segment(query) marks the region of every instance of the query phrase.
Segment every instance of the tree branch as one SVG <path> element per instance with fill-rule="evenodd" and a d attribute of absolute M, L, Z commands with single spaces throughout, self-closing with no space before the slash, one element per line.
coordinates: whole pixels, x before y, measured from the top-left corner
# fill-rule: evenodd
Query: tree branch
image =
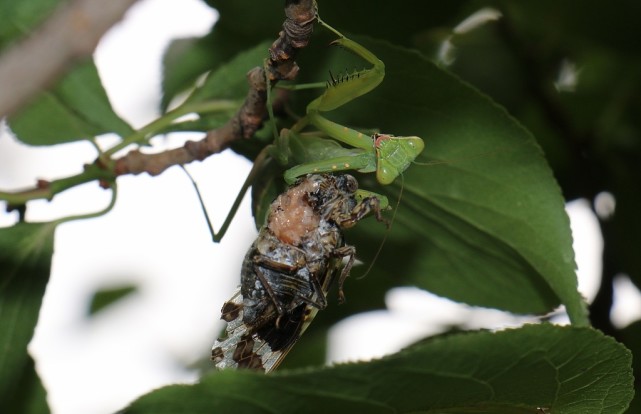
<path fill-rule="evenodd" d="M 286 19 L 278 38 L 270 48 L 270 57 L 267 61 L 266 68 L 256 67 L 247 74 L 249 89 L 244 103 L 234 116 L 223 126 L 211 131 L 200 141 L 189 141 L 182 147 L 154 154 L 146 154 L 137 149 L 131 151 L 122 157 L 114 160 L 104 157 L 87 166 L 81 174 L 49 182 L 42 180 L 36 188 L 13 192 L 0 192 L 0 199 L 8 201 L 10 208 L 16 208 L 33 199 L 51 199 L 58 193 L 77 183 L 98 180 L 104 184 L 114 180 L 117 176 L 147 172 L 154 177 L 173 165 L 182 165 L 197 160 L 202 160 L 229 147 L 235 140 L 252 137 L 262 125 L 267 114 L 266 99 L 266 69 L 272 85 L 281 80 L 293 80 L 298 72 L 298 66 L 294 60 L 299 50 L 308 44 L 316 17 L 315 0 L 287 0 L 285 8 Z M 89 2 L 94 0 L 77 0 L 73 3 Z M 278 96 L 273 106 L 280 105 Z"/>
<path fill-rule="evenodd" d="M 237 139 L 251 138 L 262 125 L 267 113 L 266 79 L 264 67 L 255 67 L 247 73 L 249 90 L 243 105 L 235 115 L 223 126 L 209 132 L 201 141 L 189 141 L 183 147 L 156 154 L 145 154 L 136 149 L 116 161 L 116 175 L 147 173 L 157 175 L 173 165 L 182 165 L 197 160 L 202 160 L 213 154 L 221 152 Z M 294 60 L 299 50 L 307 45 L 311 36 L 316 16 L 315 4 L 313 0 L 287 0 L 285 8 L 286 19 L 278 38 L 269 49 L 270 57 L 267 61 L 266 69 L 272 86 L 280 80 L 293 80 L 298 72 L 298 66 Z"/>
<path fill-rule="evenodd" d="M 72 0 L 64 3 L 35 31 L 13 45 L 0 56 L 0 118 L 14 113 L 40 91 L 49 86 L 70 67 L 74 61 L 92 54 L 100 38 L 110 27 L 121 19 L 124 14 L 136 0 Z"/>

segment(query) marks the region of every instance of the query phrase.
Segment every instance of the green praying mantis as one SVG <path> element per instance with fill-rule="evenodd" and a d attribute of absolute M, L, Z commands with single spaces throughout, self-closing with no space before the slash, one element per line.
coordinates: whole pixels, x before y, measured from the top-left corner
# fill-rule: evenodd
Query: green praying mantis
<path fill-rule="evenodd" d="M 399 136 L 377 133 L 369 135 L 336 123 L 321 114 L 336 109 L 376 88 L 383 80 L 385 73 L 385 64 L 365 47 L 345 36 L 321 20 L 317 13 L 318 23 L 339 37 L 330 44 L 347 49 L 373 66 L 369 68 L 356 71 L 337 80 L 333 77 L 322 94 L 307 105 L 306 114 L 289 129 L 283 129 L 280 134 L 275 134 L 274 144 L 267 146 L 258 156 L 226 219 L 218 232 L 214 231 L 204 206 L 203 211 L 207 219 L 214 242 L 219 242 L 226 232 L 245 193 L 258 175 L 269 158 L 275 159 L 284 166 L 295 165 L 284 172 L 284 180 L 289 184 L 295 182 L 297 178 L 312 173 L 321 173 L 354 170 L 365 173 L 375 172 L 379 184 L 388 185 L 401 175 L 424 149 L 424 141 L 416 136 Z M 383 209 L 390 204 L 385 196 L 364 190 L 358 190 L 357 197 L 362 198 L 374 196 L 378 198 Z M 268 83 L 268 103 L 269 113 L 272 120 L 270 86 Z M 319 130 L 312 133 L 303 132 L 309 125 Z M 318 133 L 327 135 L 330 139 L 319 137 Z"/>
<path fill-rule="evenodd" d="M 284 178 L 287 183 L 292 183 L 300 176 L 311 173 L 353 170 L 365 173 L 376 172 L 377 181 L 384 185 L 390 184 L 407 169 L 424 148 L 423 140 L 415 136 L 397 136 L 376 133 L 370 136 L 331 121 L 320 114 L 333 110 L 371 91 L 381 83 L 385 74 L 384 63 L 363 46 L 341 34 L 318 18 L 320 24 L 337 34 L 339 38 L 331 43 L 354 53 L 371 64 L 371 68 L 355 72 L 340 80 L 332 79 L 324 93 L 308 104 L 305 116 L 301 119 L 289 130 L 283 129 L 277 142 L 280 154 L 287 154 L 287 149 L 293 147 L 288 141 L 298 138 L 304 141 L 306 137 L 298 137 L 301 132 L 309 123 L 328 136 L 351 147 L 342 156 L 334 145 L 334 151 L 305 151 L 307 161 L 285 171 Z M 303 147 L 310 143 L 301 142 Z"/>

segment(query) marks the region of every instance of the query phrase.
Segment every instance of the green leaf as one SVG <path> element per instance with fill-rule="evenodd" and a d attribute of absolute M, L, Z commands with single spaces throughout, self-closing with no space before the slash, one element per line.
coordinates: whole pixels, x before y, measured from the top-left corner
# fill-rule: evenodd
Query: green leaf
<path fill-rule="evenodd" d="M 641 29 L 636 18 L 641 14 L 641 4 L 634 0 L 624 0 L 617 2 L 616 7 L 609 7 L 598 0 L 587 0 L 582 3 L 583 7 L 577 10 L 571 2 L 560 2 L 552 0 L 546 0 L 534 2 L 514 2 L 501 0 L 496 2 L 507 12 L 508 18 L 513 19 L 514 24 L 527 36 L 535 40 L 536 44 L 547 45 L 563 45 L 565 54 L 569 51 L 576 51 L 585 47 L 592 48 L 596 46 L 618 51 L 638 57 L 638 46 L 635 41 L 641 34 Z M 542 26 L 541 22 L 547 23 Z"/>
<path fill-rule="evenodd" d="M 531 325 L 522 328 L 495 333 L 479 332 L 439 337 L 386 358 L 368 363 L 342 365 L 330 368 L 288 372 L 272 375 L 262 375 L 241 371 L 216 372 L 203 377 L 199 384 L 168 386 L 143 397 L 123 411 L 128 414 L 189 412 L 194 413 L 228 412 L 241 413 L 273 412 L 284 413 L 415 413 L 419 412 L 454 413 L 540 413 L 542 408 L 554 413 L 600 414 L 623 413 L 633 396 L 630 352 L 612 339 L 590 328 L 561 327 L 549 325 Z"/>
<path fill-rule="evenodd" d="M 35 145 L 50 145 L 85 139 L 108 132 L 113 132 L 122 136 L 130 135 L 133 129 L 115 113 L 106 94 L 93 61 L 89 60 L 74 67 L 74 69 L 61 78 L 54 87 L 34 98 L 30 104 L 8 119 L 10 126 L 18 138 L 26 144 Z M 23 36 L 29 33 L 30 29 L 43 21 L 60 2 L 59 0 L 32 0 L 24 1 L 0 0 L 0 16 L 3 16 L 3 24 L 0 28 L 0 49 Z"/>
<path fill-rule="evenodd" d="M 261 41 L 269 38 L 272 43 L 278 36 L 278 31 L 285 19 L 283 2 L 271 1 L 256 2 L 251 0 L 237 0 L 233 1 L 207 0 L 206 2 L 220 13 L 220 18 L 208 35 L 197 39 L 180 39 L 170 46 L 164 59 L 163 100 L 162 107 L 166 108 L 171 99 L 194 83 L 199 76 L 208 70 L 214 70 L 236 55 L 237 51 L 249 48 Z M 322 18 L 338 28 L 347 28 L 354 33 L 368 34 L 404 45 L 412 44 L 415 35 L 426 27 L 448 21 L 461 14 L 462 7 L 468 1 L 462 0 L 434 3 L 428 3 L 421 0 L 406 0 L 401 8 L 394 2 L 381 2 L 372 7 L 370 0 L 352 0 L 349 7 L 355 10 L 367 10 L 367 17 L 355 19 L 351 13 L 345 13 L 344 1 L 339 0 L 323 0 L 320 4 Z M 372 21 L 383 21 L 393 14 L 398 21 L 404 21 L 403 25 L 381 25 L 371 24 Z"/>
<path fill-rule="evenodd" d="M 33 335 L 45 289 L 48 282 L 53 251 L 53 237 L 55 226 L 51 224 L 31 224 L 21 223 L 12 227 L 0 229 L 0 399 L 6 412 L 25 413 L 47 413 L 47 407 L 44 390 L 35 372 L 32 359 L 27 352 L 27 346 Z"/>
<path fill-rule="evenodd" d="M 623 344 L 637 355 L 633 360 L 632 366 L 635 378 L 641 377 L 641 362 L 639 358 L 641 351 L 641 321 L 637 321 L 620 330 L 620 336 Z M 635 396 L 631 404 L 630 413 L 634 413 L 641 412 L 641 388 L 638 381 L 635 381 L 636 391 Z"/>
<path fill-rule="evenodd" d="M 641 259 L 635 246 L 639 246 L 641 242 L 641 224 L 637 218 L 641 207 L 641 195 L 637 189 L 637 184 L 641 178 L 641 174 L 638 169 L 640 159 L 639 154 L 633 155 L 620 157 L 616 166 L 616 170 L 610 187 L 616 200 L 616 211 L 610 222 L 603 229 L 604 242 L 617 247 L 608 252 L 615 259 L 618 267 L 614 270 L 626 272 L 637 287 L 641 287 Z"/>
<path fill-rule="evenodd" d="M 206 132 L 224 125 L 234 115 L 235 111 L 225 111 L 209 114 L 203 114 L 197 119 L 181 121 L 170 124 L 158 131 L 156 135 L 160 135 L 175 132 L 193 132 L 195 131 Z"/>
<path fill-rule="evenodd" d="M 246 75 L 249 70 L 261 66 L 268 55 L 269 43 L 265 42 L 241 52 L 232 59 L 209 73 L 202 85 L 196 88 L 186 100 L 184 105 L 204 103 L 215 105 L 218 101 L 231 104 L 222 109 L 202 114 L 195 120 L 187 120 L 174 123 L 161 130 L 162 133 L 178 131 L 205 131 L 213 129 L 225 124 L 244 102 L 249 88 Z M 249 144 L 254 147 L 253 143 Z"/>
<path fill-rule="evenodd" d="M 0 50 L 18 38 L 29 32 L 29 30 L 38 24 L 49 15 L 49 13 L 59 4 L 63 2 L 60 0 L 30 0 L 24 1 L 4 0 L 0 0 L 0 16 L 2 16 L 2 25 L 0 25 Z"/>
<path fill-rule="evenodd" d="M 220 16 L 215 28 L 222 28 L 229 32 L 231 36 L 239 36 L 251 41 L 264 37 L 270 33 L 277 37 L 277 31 L 280 27 L 278 22 L 285 20 L 283 2 L 273 0 L 257 3 L 253 3 L 249 0 L 243 0 L 231 2 L 216 0 L 204 0 L 207 4 L 214 8 L 219 12 Z"/>
<path fill-rule="evenodd" d="M 30 105 L 8 119 L 9 125 L 18 138 L 24 143 L 32 145 L 50 145 L 86 139 L 109 132 L 113 132 L 123 137 L 133 133 L 133 129 L 114 112 L 104 89 L 93 60 L 79 65 L 60 80 L 56 86 L 49 91 L 42 92 Z"/>
<path fill-rule="evenodd" d="M 191 103 L 200 102 L 212 99 L 235 99 L 244 98 L 248 91 L 248 87 L 246 75 L 249 70 L 257 67 L 261 67 L 268 54 L 269 42 L 263 42 L 248 50 L 241 52 L 230 61 L 209 74 L 202 86 L 198 87 L 187 99 L 187 103 Z"/>
<path fill-rule="evenodd" d="M 399 285 L 411 283 L 440 295 L 469 304 L 496 308 L 518 313 L 547 313 L 560 303 L 565 304 L 574 323 L 587 324 L 584 305 L 577 288 L 571 233 L 560 190 L 534 138 L 503 109 L 473 88 L 433 64 L 419 54 L 381 42 L 367 41 L 356 38 L 386 63 L 386 77 L 382 84 L 372 92 L 326 115 L 341 124 L 366 128 L 378 128 L 383 132 L 398 135 L 416 135 L 425 139 L 426 149 L 417 161 L 424 163 L 438 162 L 438 165 L 414 165 L 394 185 L 380 188 L 370 174 L 359 179 L 363 188 L 386 193 L 393 204 L 404 189 L 392 230 L 370 278 L 392 279 Z M 327 70 L 339 71 L 362 63 L 334 48 L 328 51 L 305 53 L 300 62 L 307 69 L 304 81 L 323 79 Z M 348 242 L 356 246 L 362 259 L 368 264 L 383 237 L 384 228 L 373 221 L 361 223 L 353 236 L 348 234 Z M 301 114 L 309 99 L 301 99 L 298 110 Z"/>
<path fill-rule="evenodd" d="M 278 29 L 285 17 L 282 4 L 271 1 L 259 2 L 252 2 L 244 0 L 231 2 L 206 2 L 219 11 L 220 17 L 209 34 L 201 38 L 181 39 L 173 43 L 167 51 L 163 63 L 163 95 L 162 108 L 165 109 L 172 99 L 180 92 L 196 82 L 199 76 L 209 71 L 213 72 L 237 55 L 239 50 L 246 50 L 267 39 L 271 39 L 260 59 L 254 66 L 261 65 L 263 61 L 268 55 L 267 49 L 271 43 L 278 35 Z"/>
<path fill-rule="evenodd" d="M 161 109 L 166 110 L 174 97 L 181 92 L 191 87 L 200 75 L 210 70 L 214 70 L 217 66 L 218 59 L 215 58 L 211 50 L 211 34 L 200 38 L 186 38 L 176 39 L 172 41 L 163 56 L 163 60 L 162 64 L 163 68 L 162 89 L 163 95 L 161 103 Z"/>
<path fill-rule="evenodd" d="M 447 21 L 461 14 L 463 6 L 469 1 L 461 0 L 433 3 L 420 0 L 405 0 L 402 5 L 392 2 L 377 2 L 374 6 L 370 0 L 350 0 L 349 9 L 359 11 L 358 18 L 352 13 L 346 13 L 345 2 L 340 0 L 323 0 L 318 2 L 320 16 L 327 22 L 339 30 L 348 30 L 353 33 L 366 34 L 390 40 L 403 45 L 411 44 L 413 36 L 423 28 Z M 216 26 L 224 29 L 229 40 L 253 42 L 269 37 L 274 41 L 278 34 L 277 30 L 285 19 L 283 2 L 275 1 L 254 2 L 250 0 L 236 0 L 232 2 L 221 0 L 205 0 L 220 13 L 220 19 Z M 394 16 L 394 20 L 404 24 L 372 24 L 372 22 L 389 20 L 389 16 Z"/>
<path fill-rule="evenodd" d="M 243 37 L 229 32 L 228 28 L 216 23 L 211 33 L 201 38 L 180 39 L 170 45 L 163 60 L 163 80 L 162 84 L 163 96 L 161 106 L 164 110 L 176 95 L 194 85 L 199 77 L 209 71 L 214 71 L 237 55 L 239 51 L 251 48 L 258 42 L 264 40 L 265 37 L 260 37 L 255 40 L 248 40 Z"/>
<path fill-rule="evenodd" d="M 95 292 L 91 299 L 89 307 L 89 315 L 93 316 L 118 301 L 128 296 L 137 291 L 137 286 L 133 285 L 126 285 L 126 286 L 104 289 Z"/>

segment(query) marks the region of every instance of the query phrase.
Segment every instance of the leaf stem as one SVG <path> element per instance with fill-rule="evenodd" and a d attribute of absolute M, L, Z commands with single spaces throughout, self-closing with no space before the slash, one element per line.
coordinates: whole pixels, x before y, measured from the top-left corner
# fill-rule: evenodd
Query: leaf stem
<path fill-rule="evenodd" d="M 314 89 L 318 89 L 327 87 L 327 82 L 314 82 L 316 83 L 294 84 L 285 84 L 281 83 L 276 86 L 276 88 L 288 90 L 295 90 Z"/>
<path fill-rule="evenodd" d="M 117 186 L 116 182 L 112 182 L 110 187 L 112 192 L 112 196 L 110 201 L 108 205 L 104 209 L 91 213 L 75 215 L 64 217 L 54 221 L 57 226 L 58 225 L 70 221 L 86 219 L 99 217 L 109 212 L 115 205 L 117 197 Z"/>
<path fill-rule="evenodd" d="M 105 156 L 110 156 L 122 149 L 132 144 L 143 145 L 147 145 L 150 138 L 156 135 L 165 128 L 172 124 L 175 120 L 183 116 L 193 113 L 201 114 L 219 112 L 238 108 L 238 102 L 230 100 L 214 100 L 195 103 L 187 103 L 167 112 L 162 116 L 143 127 L 113 147 L 105 151 Z"/>
<path fill-rule="evenodd" d="M 238 102 L 229 100 L 210 101 L 184 104 L 167 113 L 163 116 L 153 121 L 108 150 L 101 152 L 99 147 L 92 141 L 99 154 L 98 160 L 92 164 L 85 165 L 84 170 L 79 174 L 52 181 L 40 180 L 34 188 L 12 192 L 6 191 L 0 191 L 0 200 L 6 201 L 10 207 L 23 205 L 32 200 L 41 199 L 51 200 L 55 195 L 75 186 L 96 180 L 113 183 L 118 175 L 114 168 L 115 162 L 111 157 L 114 153 L 131 144 L 144 144 L 147 139 L 155 135 L 180 117 L 192 113 L 204 114 L 235 109 L 239 106 Z"/>
<path fill-rule="evenodd" d="M 115 178 L 115 174 L 95 164 L 88 164 L 80 174 L 52 181 L 40 180 L 35 188 L 13 192 L 0 191 L 0 200 L 4 200 L 11 206 L 25 205 L 28 201 L 39 199 L 51 200 L 57 194 L 68 189 L 91 181 L 98 180 L 113 182 Z"/>

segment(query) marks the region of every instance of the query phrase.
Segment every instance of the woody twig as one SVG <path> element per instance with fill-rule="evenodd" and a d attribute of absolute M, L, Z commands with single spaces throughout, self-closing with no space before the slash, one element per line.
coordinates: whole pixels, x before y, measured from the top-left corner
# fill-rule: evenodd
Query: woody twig
<path fill-rule="evenodd" d="M 314 0 L 287 0 L 285 8 L 286 18 L 278 38 L 269 49 L 269 57 L 266 67 L 254 67 L 247 75 L 249 87 L 245 102 L 233 117 L 223 126 L 211 131 L 200 141 L 188 141 L 184 146 L 158 154 L 145 154 L 136 149 L 116 161 L 116 175 L 146 173 L 156 175 L 173 165 L 182 165 L 197 160 L 202 160 L 229 147 L 234 140 L 251 138 L 262 125 L 267 113 L 266 76 L 268 76 L 272 85 L 281 80 L 294 80 L 299 70 L 295 60 L 298 51 L 306 46 L 312 33 L 316 14 Z"/>
<path fill-rule="evenodd" d="M 8 202 L 9 208 L 15 208 L 35 199 L 51 199 L 58 193 L 78 184 L 97 180 L 105 187 L 119 176 L 127 174 L 139 174 L 145 172 L 153 176 L 157 175 L 174 165 L 182 165 L 198 160 L 202 160 L 227 148 L 236 140 L 251 138 L 262 125 L 267 113 L 266 76 L 272 85 L 281 80 L 293 80 L 299 71 L 295 59 L 297 52 L 308 44 L 316 17 L 315 0 L 287 0 L 285 7 L 286 18 L 278 37 L 269 49 L 269 57 L 265 67 L 256 67 L 247 74 L 249 89 L 244 103 L 231 119 L 222 126 L 207 133 L 204 138 L 198 141 L 188 141 L 181 147 L 154 154 L 146 154 L 137 149 L 132 150 L 120 158 L 114 159 L 103 156 L 90 165 L 86 165 L 83 172 L 75 176 L 52 181 L 40 180 L 36 187 L 16 192 L 0 192 L 0 199 Z"/>

